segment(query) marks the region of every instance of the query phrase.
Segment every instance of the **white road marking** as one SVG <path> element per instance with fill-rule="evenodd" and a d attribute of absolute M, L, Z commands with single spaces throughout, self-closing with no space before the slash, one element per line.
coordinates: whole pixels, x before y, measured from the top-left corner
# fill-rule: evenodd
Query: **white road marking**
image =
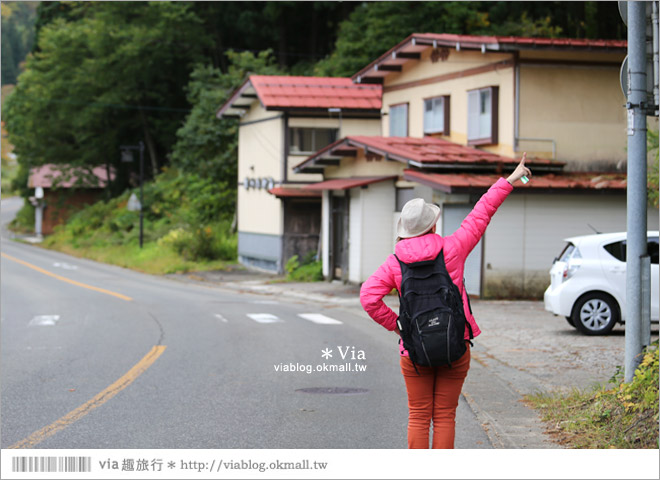
<path fill-rule="evenodd" d="M 297 315 L 302 318 L 313 322 L 319 324 L 344 324 L 342 322 L 319 313 L 302 313 Z"/>
<path fill-rule="evenodd" d="M 77 266 L 64 263 L 57 262 L 52 265 L 55 267 L 57 267 L 62 268 L 68 270 L 77 270 L 78 268 Z"/>
<path fill-rule="evenodd" d="M 53 326 L 59 321 L 60 317 L 59 315 L 37 315 L 29 322 L 28 326 Z"/>
<path fill-rule="evenodd" d="M 214 316 L 220 320 L 221 322 L 228 323 L 228 320 L 220 314 L 215 314 Z"/>
<path fill-rule="evenodd" d="M 277 316 L 267 313 L 251 313 L 246 315 L 253 320 L 260 323 L 272 323 L 283 322 Z"/>

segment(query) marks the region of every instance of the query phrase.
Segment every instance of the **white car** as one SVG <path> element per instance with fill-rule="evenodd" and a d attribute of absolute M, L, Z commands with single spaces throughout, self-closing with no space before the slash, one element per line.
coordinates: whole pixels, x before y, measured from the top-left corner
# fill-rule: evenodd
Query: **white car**
<path fill-rule="evenodd" d="M 551 284 L 544 293 L 545 309 L 557 315 L 564 316 L 572 326 L 587 335 L 607 335 L 617 323 L 625 321 L 626 303 L 626 232 L 616 233 L 586 235 L 566 239 L 566 246 L 554 262 L 550 272 Z M 648 252 L 651 258 L 651 321 L 657 321 L 659 316 L 658 299 L 658 251 L 659 235 L 658 231 L 648 231 L 647 235 L 648 243 Z"/>

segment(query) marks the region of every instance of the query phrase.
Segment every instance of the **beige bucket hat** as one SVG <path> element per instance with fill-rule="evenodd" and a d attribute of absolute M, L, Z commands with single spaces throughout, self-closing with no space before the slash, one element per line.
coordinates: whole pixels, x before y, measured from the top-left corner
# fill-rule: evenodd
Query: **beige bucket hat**
<path fill-rule="evenodd" d="M 397 236 L 400 238 L 410 238 L 422 235 L 430 231 L 437 222 L 441 213 L 441 209 L 436 205 L 427 203 L 421 198 L 416 198 L 407 202 L 402 209 L 400 217 L 397 224 Z"/>

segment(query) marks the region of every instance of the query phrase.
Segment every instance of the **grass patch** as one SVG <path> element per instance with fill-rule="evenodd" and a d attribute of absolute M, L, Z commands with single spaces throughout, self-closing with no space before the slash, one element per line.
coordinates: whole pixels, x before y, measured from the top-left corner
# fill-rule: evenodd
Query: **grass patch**
<path fill-rule="evenodd" d="M 235 263 L 237 255 L 237 235 L 232 230 L 231 218 L 227 214 L 231 205 L 227 200 L 232 194 L 212 180 L 170 170 L 159 176 L 155 181 L 145 185 L 144 191 L 143 248 L 139 248 L 139 212 L 129 211 L 127 207 L 130 191 L 108 201 L 100 201 L 72 215 L 65 224 L 55 228 L 55 232 L 44 239 L 43 247 L 73 255 L 153 274 L 164 274 L 208 270 L 224 270 Z M 28 214 L 19 213 L 19 217 L 28 218 Z"/>
<path fill-rule="evenodd" d="M 620 367 L 607 384 L 598 386 L 588 391 L 575 390 L 568 394 L 554 393 L 540 393 L 526 396 L 526 401 L 541 412 L 543 421 L 547 422 L 549 433 L 562 444 L 574 448 L 658 448 L 658 422 L 659 418 L 658 387 L 659 378 L 658 341 L 645 350 L 642 362 L 636 371 L 632 382 L 626 384 L 622 380 L 622 371 Z"/>
<path fill-rule="evenodd" d="M 1 169 L 1 185 L 0 185 L 2 198 L 7 198 L 16 195 L 16 192 L 14 191 L 12 183 L 18 172 L 19 167 L 16 162 L 5 162 L 3 161 Z"/>
<path fill-rule="evenodd" d="M 295 255 L 290 258 L 285 265 L 285 269 L 286 275 L 283 281 L 296 282 L 310 282 L 321 281 L 323 280 L 322 267 L 322 262 L 314 260 L 315 256 L 315 252 L 311 252 L 300 262 L 298 255 Z"/>
<path fill-rule="evenodd" d="M 9 223 L 8 228 L 12 231 L 19 234 L 31 234 L 35 233 L 35 208 L 29 201 L 25 201 L 22 207 L 18 211 L 16 217 Z"/>
<path fill-rule="evenodd" d="M 224 270 L 233 265 L 233 261 L 220 260 L 202 261 L 186 260 L 174 251 L 158 246 L 157 243 L 145 243 L 142 249 L 136 244 L 121 246 L 116 245 L 102 246 L 91 246 L 75 248 L 69 244 L 49 241 L 50 237 L 40 246 L 50 249 L 59 251 L 80 258 L 85 258 L 100 262 L 119 266 L 151 274 L 160 274 L 183 273 L 197 271 Z"/>

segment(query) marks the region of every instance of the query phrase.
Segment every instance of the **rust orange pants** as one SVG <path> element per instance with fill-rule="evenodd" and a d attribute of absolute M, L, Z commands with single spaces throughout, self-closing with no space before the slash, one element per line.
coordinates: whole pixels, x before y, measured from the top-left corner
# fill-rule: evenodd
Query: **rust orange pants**
<path fill-rule="evenodd" d="M 409 411 L 408 434 L 408 448 L 429 448 L 429 435 L 431 423 L 433 424 L 433 433 L 432 448 L 452 449 L 454 446 L 456 409 L 463 384 L 469 370 L 470 358 L 470 347 L 468 343 L 466 353 L 449 368 L 445 366 L 437 367 L 429 367 L 417 366 L 418 374 L 409 358 L 402 356 L 400 362 L 407 389 Z"/>

